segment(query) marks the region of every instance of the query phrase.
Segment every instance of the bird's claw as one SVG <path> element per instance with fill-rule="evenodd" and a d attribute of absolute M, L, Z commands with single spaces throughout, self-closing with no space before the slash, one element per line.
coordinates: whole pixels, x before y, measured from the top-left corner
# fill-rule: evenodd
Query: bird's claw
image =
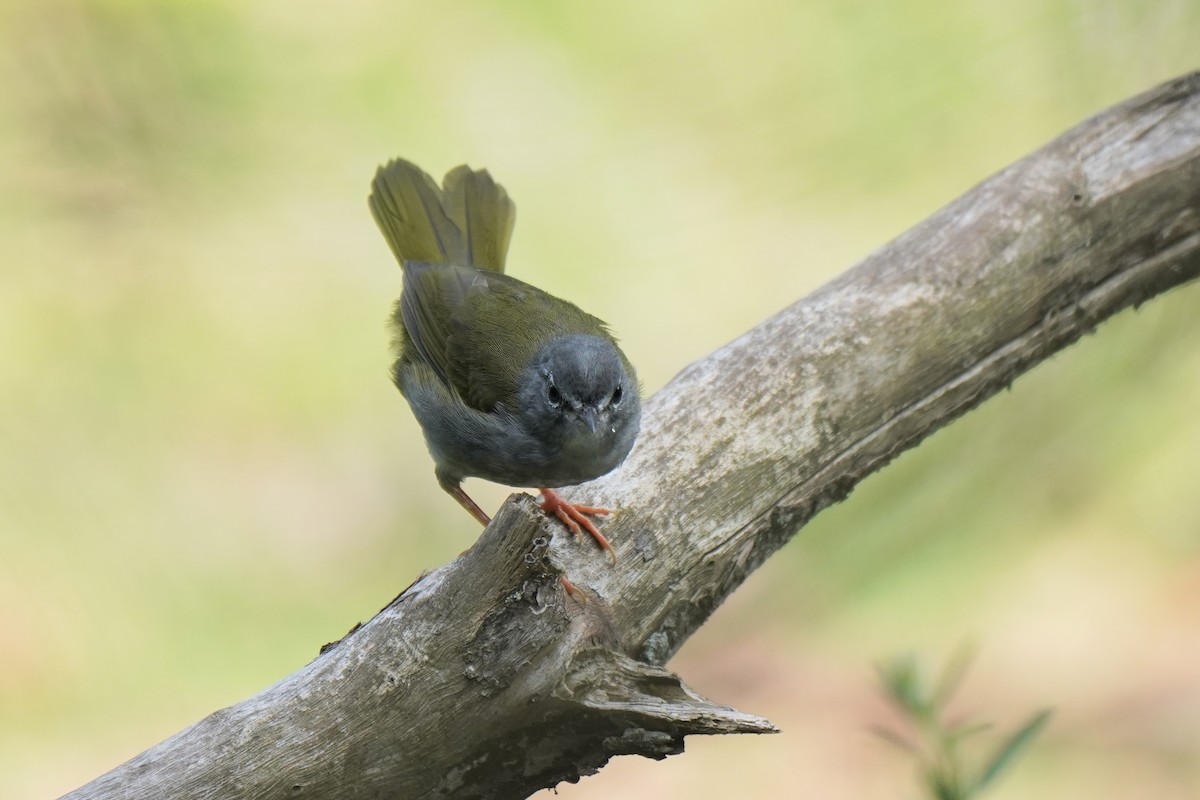
<path fill-rule="evenodd" d="M 588 602 L 587 596 L 564 576 L 559 576 L 560 583 L 570 597 L 580 604 L 586 606 Z"/>
<path fill-rule="evenodd" d="M 615 552 L 607 539 L 586 515 L 610 515 L 609 509 L 568 503 L 551 489 L 541 489 L 543 499 L 539 506 L 544 512 L 553 514 L 567 526 L 577 538 L 582 537 L 582 531 L 586 530 L 609 556 L 614 565 L 617 560 Z"/>

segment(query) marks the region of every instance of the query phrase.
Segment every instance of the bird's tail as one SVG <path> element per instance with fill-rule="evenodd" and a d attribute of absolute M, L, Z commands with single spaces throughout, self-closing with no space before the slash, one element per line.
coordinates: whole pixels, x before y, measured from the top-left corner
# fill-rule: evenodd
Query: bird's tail
<path fill-rule="evenodd" d="M 377 169 L 368 203 L 377 224 L 400 263 L 411 261 L 469 266 L 502 272 L 515 220 L 516 207 L 502 186 L 495 182 L 486 170 L 475 171 L 463 164 L 447 173 L 440 189 L 429 175 L 408 161 L 396 159 Z"/>

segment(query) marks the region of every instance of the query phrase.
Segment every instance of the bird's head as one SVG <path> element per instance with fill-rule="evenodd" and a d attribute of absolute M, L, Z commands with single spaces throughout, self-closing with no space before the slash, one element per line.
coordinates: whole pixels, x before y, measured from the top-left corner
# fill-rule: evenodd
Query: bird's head
<path fill-rule="evenodd" d="M 640 419 L 640 396 L 637 381 L 615 345 L 607 339 L 590 335 L 572 335 L 555 338 L 541 349 L 527 374 L 521 393 L 521 413 L 532 432 L 541 440 L 561 446 L 566 454 L 585 459 L 593 455 L 601 461 L 617 455 L 616 462 L 596 474 L 603 474 L 625 458 L 636 436 Z"/>

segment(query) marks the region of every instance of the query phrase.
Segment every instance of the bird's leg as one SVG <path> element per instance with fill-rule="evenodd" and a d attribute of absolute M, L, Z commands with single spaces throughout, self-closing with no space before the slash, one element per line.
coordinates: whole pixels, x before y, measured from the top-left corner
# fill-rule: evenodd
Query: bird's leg
<path fill-rule="evenodd" d="M 466 493 L 462 488 L 459 480 L 453 479 L 438 473 L 437 478 L 440 486 L 477 520 L 486 527 L 490 522 L 490 518 Z"/>
<path fill-rule="evenodd" d="M 607 509 L 568 503 L 554 490 L 547 488 L 539 488 L 543 499 L 539 507 L 548 514 L 553 514 L 559 519 L 577 536 L 581 535 L 581 527 L 588 532 L 609 556 L 614 564 L 616 563 L 616 554 L 606 537 L 598 531 L 594 524 L 586 515 L 607 515 L 611 512 Z"/>
<path fill-rule="evenodd" d="M 542 505 L 543 510 L 548 512 L 552 510 L 545 505 L 553 498 L 557 504 L 553 510 L 573 531 L 576 535 L 580 535 L 579 526 L 565 514 L 574 513 L 605 550 L 609 553 L 615 563 L 615 555 L 606 538 L 597 531 L 590 521 L 579 515 L 581 513 L 610 513 L 605 509 L 597 509 L 585 506 L 573 506 L 565 502 L 556 493 L 544 488 L 542 492 L 545 499 Z M 437 477 L 440 486 L 464 507 L 468 512 L 486 527 L 490 522 L 490 518 L 463 490 L 460 482 L 439 473 Z M 560 583 L 569 596 L 582 605 L 586 605 L 588 601 L 587 596 L 564 576 L 559 576 Z M 563 508 L 572 510 L 564 513 Z"/>

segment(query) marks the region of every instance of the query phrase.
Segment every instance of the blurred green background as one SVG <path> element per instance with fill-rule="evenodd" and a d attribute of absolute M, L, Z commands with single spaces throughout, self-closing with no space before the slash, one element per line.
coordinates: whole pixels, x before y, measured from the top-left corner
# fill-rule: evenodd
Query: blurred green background
<path fill-rule="evenodd" d="M 402 154 L 438 175 L 461 161 L 492 169 L 521 209 L 509 262 L 513 274 L 580 303 L 612 324 L 651 391 L 684 366 L 840 272 L 985 177 L 1100 109 L 1199 65 L 1200 6 L 1193 0 L 742 3 L 470 3 L 7 0 L 0 9 L 0 797 L 50 797 L 75 787 L 216 709 L 244 698 L 311 660 L 319 646 L 375 612 L 420 571 L 454 558 L 478 534 L 474 523 L 437 488 L 415 422 L 388 381 L 385 321 L 400 273 L 365 209 L 367 185 L 377 163 Z M 916 798 L 913 766 L 866 731 L 890 716 L 871 675 L 876 660 L 911 649 L 935 663 L 967 640 L 980 650 L 958 706 L 1009 728 L 1047 704 L 1059 709 L 1050 727 L 993 798 L 1196 798 L 1200 793 L 1200 289 L 1191 286 L 1120 317 L 862 485 L 847 502 L 821 515 L 732 598 L 671 663 L 699 692 L 779 723 L 779 737 L 690 740 L 688 754 L 657 763 L 625 757 L 559 796 Z M 483 507 L 496 507 L 509 490 L 468 482 Z"/>

